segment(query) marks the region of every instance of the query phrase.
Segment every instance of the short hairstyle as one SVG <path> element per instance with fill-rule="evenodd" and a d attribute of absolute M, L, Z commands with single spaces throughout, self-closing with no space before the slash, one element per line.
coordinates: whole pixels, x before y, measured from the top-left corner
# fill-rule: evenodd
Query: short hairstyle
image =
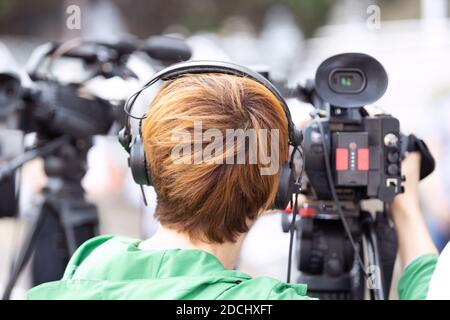
<path fill-rule="evenodd" d="M 212 243 L 235 242 L 239 235 L 248 231 L 249 221 L 253 221 L 262 210 L 268 209 L 273 202 L 277 192 L 280 171 L 288 157 L 288 138 L 287 119 L 280 101 L 263 85 L 249 78 L 223 74 L 210 73 L 206 74 L 191 74 L 166 82 L 150 105 L 150 110 L 142 125 L 142 134 L 148 163 L 148 167 L 157 196 L 157 205 L 155 215 L 162 225 L 189 234 L 191 240 L 200 240 Z M 173 138 L 173 132 L 194 132 L 194 121 L 201 121 L 203 133 L 209 129 L 217 129 L 224 133 L 228 129 L 255 129 L 258 133 L 262 129 L 270 130 L 278 129 L 278 170 L 274 175 L 262 175 L 260 169 L 265 166 L 260 162 L 240 164 L 214 163 L 174 163 L 171 152 L 180 142 Z M 261 140 L 258 136 L 257 143 L 261 148 Z M 192 152 L 189 156 L 194 156 L 195 148 L 191 148 Z M 246 160 L 249 155 L 246 147 Z M 270 133 L 267 140 L 271 143 Z M 226 151 L 219 157 L 225 157 Z"/>

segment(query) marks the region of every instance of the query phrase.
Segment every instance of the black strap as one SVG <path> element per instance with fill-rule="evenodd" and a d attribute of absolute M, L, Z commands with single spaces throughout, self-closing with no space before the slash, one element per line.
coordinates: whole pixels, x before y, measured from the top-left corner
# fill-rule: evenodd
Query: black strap
<path fill-rule="evenodd" d="M 429 175 L 434 171 L 435 167 L 435 160 L 433 156 L 429 150 L 425 142 L 414 135 L 412 133 L 411 135 L 402 137 L 404 141 L 402 141 L 402 148 L 404 151 L 411 152 L 416 151 L 420 152 L 421 156 L 420 175 L 421 180 Z"/>

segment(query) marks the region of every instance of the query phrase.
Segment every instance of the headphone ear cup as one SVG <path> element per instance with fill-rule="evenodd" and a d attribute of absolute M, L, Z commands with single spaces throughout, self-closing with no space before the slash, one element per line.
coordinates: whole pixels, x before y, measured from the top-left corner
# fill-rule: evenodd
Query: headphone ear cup
<path fill-rule="evenodd" d="M 295 179 L 294 172 L 289 161 L 286 161 L 281 171 L 280 176 L 278 189 L 273 207 L 273 209 L 284 210 L 288 205 L 291 200 L 294 191 L 294 187 Z"/>
<path fill-rule="evenodd" d="M 142 139 L 136 138 L 135 142 L 132 145 L 130 149 L 129 163 L 131 170 L 133 178 L 135 182 L 141 185 L 151 185 L 151 179 L 148 171 L 146 155 L 145 154 L 144 145 Z"/>
<path fill-rule="evenodd" d="M 294 138 L 294 142 L 296 146 L 300 146 L 302 144 L 303 140 L 303 132 L 302 130 L 298 128 L 294 128 L 293 130 Z"/>

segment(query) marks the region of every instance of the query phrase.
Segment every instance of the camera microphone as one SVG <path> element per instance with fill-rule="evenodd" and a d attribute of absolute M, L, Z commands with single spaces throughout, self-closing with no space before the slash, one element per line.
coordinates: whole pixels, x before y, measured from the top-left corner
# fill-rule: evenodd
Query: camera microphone
<path fill-rule="evenodd" d="M 152 36 L 146 40 L 141 48 L 147 55 L 156 60 L 162 61 L 165 64 L 170 64 L 183 61 L 186 61 L 190 59 L 192 54 L 192 50 L 184 40 L 179 38 L 167 36 Z"/>

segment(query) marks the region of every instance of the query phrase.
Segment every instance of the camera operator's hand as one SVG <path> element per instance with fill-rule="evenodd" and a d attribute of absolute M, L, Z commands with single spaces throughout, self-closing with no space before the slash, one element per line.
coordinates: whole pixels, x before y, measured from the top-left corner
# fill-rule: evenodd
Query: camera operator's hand
<path fill-rule="evenodd" d="M 406 179 L 403 184 L 405 192 L 396 196 L 391 206 L 392 210 L 399 214 L 416 214 L 418 210 L 420 213 L 419 194 L 419 180 L 420 166 L 421 156 L 419 152 L 413 152 L 408 154 L 402 162 L 402 173 Z"/>
<path fill-rule="evenodd" d="M 420 165 L 421 157 L 419 152 L 413 152 L 408 154 L 402 163 L 402 172 L 405 176 L 406 180 L 404 184 L 405 192 L 396 196 L 391 206 L 391 213 L 396 229 L 398 237 L 400 258 L 403 267 L 407 265 L 416 258 L 422 255 L 432 253 L 437 253 L 437 250 L 432 241 L 421 213 L 419 198 L 419 181 Z"/>

